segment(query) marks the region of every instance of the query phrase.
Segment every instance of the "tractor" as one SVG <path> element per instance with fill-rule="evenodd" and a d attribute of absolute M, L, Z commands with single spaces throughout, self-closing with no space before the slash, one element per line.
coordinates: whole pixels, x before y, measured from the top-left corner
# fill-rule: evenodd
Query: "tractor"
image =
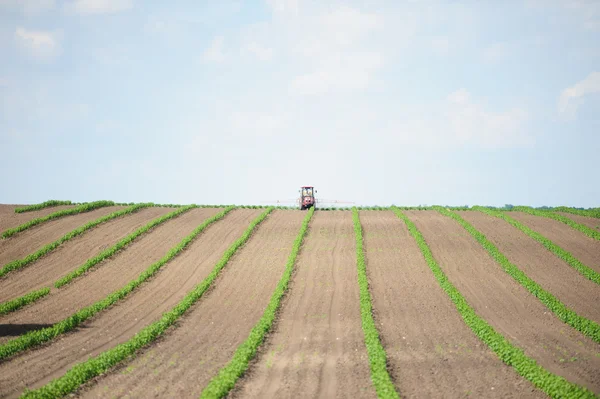
<path fill-rule="evenodd" d="M 316 206 L 316 203 L 314 195 L 317 191 L 311 186 L 302 186 L 300 191 L 300 197 L 299 201 L 301 210 L 311 209 L 309 208 Z"/>

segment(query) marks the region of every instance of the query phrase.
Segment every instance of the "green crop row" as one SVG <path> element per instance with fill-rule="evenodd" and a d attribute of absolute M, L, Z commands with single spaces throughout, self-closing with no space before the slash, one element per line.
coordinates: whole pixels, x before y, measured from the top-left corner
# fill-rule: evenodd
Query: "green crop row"
<path fill-rule="evenodd" d="M 58 211 L 43 217 L 33 219 L 21 225 L 14 228 L 8 229 L 2 233 L 2 238 L 7 238 L 12 236 L 27 229 L 47 221 L 70 215 L 87 212 L 91 211 L 98 208 L 109 206 L 113 206 L 115 202 L 109 201 L 99 201 L 80 205 L 74 208 Z"/>
<path fill-rule="evenodd" d="M 44 246 L 40 249 L 22 259 L 15 260 L 8 263 L 0 269 L 0 278 L 11 271 L 20 269 L 32 263 L 43 256 L 49 253 L 67 241 L 82 234 L 86 231 L 103 223 L 116 218 L 132 213 L 136 212 L 141 209 L 153 205 L 151 204 L 138 204 L 128 208 L 114 212 L 108 215 L 99 218 L 73 230 L 57 240 Z"/>
<path fill-rule="evenodd" d="M 13 300 L 2 303 L 0 303 L 0 315 L 6 314 L 14 311 L 45 296 L 50 293 L 50 288 L 47 287 L 31 292 L 27 294 Z"/>
<path fill-rule="evenodd" d="M 113 256 L 118 252 L 124 249 L 143 234 L 146 233 L 153 228 L 194 208 L 194 204 L 188 206 L 179 208 L 172 212 L 157 218 L 151 221 L 147 224 L 122 239 L 110 248 L 106 249 L 96 256 L 87 260 L 85 263 L 74 271 L 61 278 L 54 283 L 55 288 L 59 288 L 69 283 L 77 277 L 83 274 L 96 265 L 105 260 Z M 33 296 L 31 292 L 21 297 L 15 299 L 9 302 L 0 304 L 0 309 L 4 306 L 13 311 L 25 305 L 34 302 L 43 296 Z M 152 204 L 139 204 L 127 209 L 132 209 L 136 210 L 146 206 L 150 206 Z M 9 303 L 23 303 L 21 306 L 15 307 Z M 116 212 L 124 212 L 125 210 Z"/>
<path fill-rule="evenodd" d="M 139 228 L 135 231 L 125 237 L 111 247 L 106 249 L 94 257 L 89 259 L 81 266 L 55 282 L 54 287 L 59 288 L 69 283 L 74 279 L 84 274 L 90 269 L 104 260 L 111 257 L 128 246 L 135 240 L 143 234 L 149 231 L 155 227 L 184 213 L 196 207 L 196 205 L 189 205 L 184 207 L 178 208 L 174 211 L 152 220 L 147 224 Z"/>
<path fill-rule="evenodd" d="M 222 257 L 208 276 L 189 293 L 170 311 L 164 314 L 160 320 L 151 324 L 144 328 L 128 341 L 104 352 L 97 356 L 75 366 L 69 370 L 62 376 L 50 382 L 37 390 L 27 391 L 21 397 L 28 398 L 56 398 L 64 396 L 75 390 L 87 381 L 107 371 L 118 363 L 135 354 L 136 351 L 153 342 L 181 317 L 191 306 L 199 300 L 208 289 L 237 250 L 246 243 L 258 225 L 266 218 L 273 208 L 268 208 L 263 213 L 253 220 L 242 236 L 231 245 L 224 253 Z M 186 245 L 192 241 L 193 237 L 184 239 Z M 183 250 L 182 242 L 175 250 L 179 251 Z"/>
<path fill-rule="evenodd" d="M 288 258 L 284 272 L 261 318 L 253 328 L 248 337 L 237 349 L 229 363 L 225 365 L 203 390 L 200 397 L 205 398 L 221 398 L 227 395 L 229 391 L 233 388 L 239 377 L 247 370 L 249 363 L 255 355 L 259 347 L 263 342 L 266 335 L 270 330 L 274 321 L 283 296 L 286 291 L 294 269 L 295 261 L 299 252 L 308 228 L 309 223 L 314 213 L 314 208 L 311 208 L 304 219 L 301 227 L 292 247 L 291 253 Z"/>
<path fill-rule="evenodd" d="M 600 208 L 596 208 L 588 209 L 583 210 L 570 207 L 560 206 L 559 207 L 553 208 L 553 212 L 564 212 L 582 216 L 597 218 L 600 218 Z"/>
<path fill-rule="evenodd" d="M 557 245 L 539 233 L 531 229 L 525 225 L 514 219 L 505 213 L 481 207 L 475 207 L 475 209 L 492 216 L 494 216 L 504 220 L 539 242 L 545 247 L 580 273 L 590 280 L 600 285 L 600 273 L 583 264 L 570 253 Z"/>
<path fill-rule="evenodd" d="M 355 235 L 359 290 L 360 294 L 360 307 L 362 323 L 366 347 L 369 359 L 371 372 L 371 378 L 379 398 L 399 398 L 387 369 L 387 358 L 386 353 L 380 341 L 379 333 L 376 327 L 372 313 L 372 303 L 368 285 L 368 280 L 366 270 L 366 263 L 364 254 L 362 229 L 357 208 L 353 208 L 352 211 Z"/>
<path fill-rule="evenodd" d="M 61 205 L 70 205 L 73 203 L 70 201 L 53 200 L 49 200 L 42 203 L 35 204 L 24 206 L 19 208 L 15 208 L 15 213 L 21 213 L 28 212 Z"/>
<path fill-rule="evenodd" d="M 562 321 L 594 340 L 595 342 L 600 343 L 600 324 L 579 315 L 565 305 L 559 300 L 526 275 L 523 271 L 509 261 L 503 253 L 480 232 L 467 222 L 459 215 L 444 208 L 435 207 L 438 212 L 455 220 L 477 240 L 486 250 L 495 261 L 513 278 L 539 300 Z"/>
<path fill-rule="evenodd" d="M 459 291 L 449 280 L 434 258 L 424 238 L 413 222 L 396 207 L 391 208 L 399 218 L 404 221 L 410 233 L 416 241 L 429 267 L 440 285 L 452 301 L 465 322 L 471 329 L 503 362 L 512 367 L 522 376 L 528 380 L 552 398 L 595 398 L 594 394 L 585 388 L 572 383 L 561 377 L 551 373 L 538 364 L 535 360 L 527 356 L 522 349 L 512 344 L 476 313 Z"/>
<path fill-rule="evenodd" d="M 72 330 L 82 323 L 86 320 L 114 304 L 128 295 L 140 285 L 154 275 L 168 262 L 175 257 L 189 245 L 195 237 L 211 224 L 221 219 L 235 207 L 229 207 L 206 220 L 189 235 L 182 240 L 178 245 L 169 250 L 165 256 L 150 266 L 135 279 L 122 288 L 110 294 L 105 298 L 87 307 L 80 310 L 71 316 L 57 323 L 50 327 L 28 333 L 12 340 L 0 346 L 0 361 L 13 355 L 51 340 L 59 335 Z"/>
<path fill-rule="evenodd" d="M 597 240 L 600 240 L 600 232 L 594 230 L 582 224 L 576 222 L 569 218 L 559 214 L 549 211 L 536 210 L 530 207 L 522 206 L 516 206 L 510 210 L 513 211 L 518 211 L 527 213 L 532 215 L 545 217 L 560 221 L 561 222 L 568 225 L 573 228 L 582 232 L 586 235 Z"/>

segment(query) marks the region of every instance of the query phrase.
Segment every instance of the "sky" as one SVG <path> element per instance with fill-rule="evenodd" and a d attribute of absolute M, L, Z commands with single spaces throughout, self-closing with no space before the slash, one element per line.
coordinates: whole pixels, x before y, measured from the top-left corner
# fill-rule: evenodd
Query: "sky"
<path fill-rule="evenodd" d="M 0 203 L 25 204 L 66 198 L 78 202 L 101 200 L 189 204 L 263 204 L 277 200 L 294 200 L 301 185 L 315 185 L 318 199 L 343 201 L 357 205 L 513 205 L 600 207 L 600 0 L 457 1 L 297 0 L 238 1 L 40 0 L 0 0 Z"/>

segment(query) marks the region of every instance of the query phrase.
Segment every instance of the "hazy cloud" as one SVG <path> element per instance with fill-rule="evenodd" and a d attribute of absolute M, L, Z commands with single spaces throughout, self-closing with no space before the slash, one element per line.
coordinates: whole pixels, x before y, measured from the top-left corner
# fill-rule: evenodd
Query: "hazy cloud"
<path fill-rule="evenodd" d="M 108 14 L 111 14 L 129 10 L 133 7 L 133 0 L 76 0 L 65 4 L 65 10 L 69 12 L 81 15 Z"/>
<path fill-rule="evenodd" d="M 496 43 L 486 48 L 483 52 L 483 57 L 486 62 L 491 63 L 496 63 L 502 60 L 508 56 L 509 50 L 507 43 Z"/>
<path fill-rule="evenodd" d="M 205 62 L 210 62 L 219 63 L 225 61 L 225 55 L 223 51 L 224 36 L 216 36 L 213 40 L 211 44 L 203 53 L 202 58 Z"/>
<path fill-rule="evenodd" d="M 273 49 L 271 48 L 264 47 L 254 41 L 249 43 L 245 47 L 244 51 L 251 54 L 258 59 L 262 61 L 268 61 L 272 59 L 273 53 Z"/>
<path fill-rule="evenodd" d="M 563 90 L 558 101 L 558 109 L 560 113 L 568 118 L 575 117 L 578 107 L 583 104 L 585 96 L 600 92 L 600 72 L 591 72 L 586 78 L 572 86 Z"/>
<path fill-rule="evenodd" d="M 0 0 L 0 8 L 18 9 L 27 14 L 32 14 L 41 12 L 49 10 L 54 8 L 56 4 L 56 0 Z"/>
<path fill-rule="evenodd" d="M 19 48 L 25 51 L 30 55 L 38 59 L 43 60 L 51 59 L 58 55 L 60 51 L 59 37 L 61 36 L 59 32 L 41 31 L 28 30 L 22 27 L 18 27 L 15 32 L 14 36 Z"/>

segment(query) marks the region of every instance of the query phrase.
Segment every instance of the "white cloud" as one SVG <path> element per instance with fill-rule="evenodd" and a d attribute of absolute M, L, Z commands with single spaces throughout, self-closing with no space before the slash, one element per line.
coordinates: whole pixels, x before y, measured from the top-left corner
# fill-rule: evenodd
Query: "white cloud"
<path fill-rule="evenodd" d="M 450 44 L 449 39 L 447 36 L 439 36 L 431 39 L 431 46 L 434 50 L 436 52 L 439 54 L 444 55 L 448 53 L 449 51 Z"/>
<path fill-rule="evenodd" d="M 28 30 L 22 27 L 18 27 L 15 32 L 14 36 L 18 46 L 32 56 L 39 59 L 44 60 L 51 59 L 59 54 L 60 50 L 60 46 L 59 39 L 61 35 L 59 32 L 39 31 Z"/>
<path fill-rule="evenodd" d="M 271 61 L 273 54 L 273 49 L 271 48 L 264 47 L 257 43 L 253 41 L 245 46 L 244 52 L 251 53 L 253 56 L 262 61 Z"/>
<path fill-rule="evenodd" d="M 583 80 L 570 87 L 566 88 L 560 95 L 558 103 L 558 109 L 560 113 L 568 118 L 575 117 L 578 107 L 583 104 L 585 95 L 600 93 L 600 72 L 592 72 Z"/>
<path fill-rule="evenodd" d="M 213 40 L 211 44 L 203 53 L 202 57 L 205 62 L 210 62 L 219 63 L 225 61 L 225 55 L 223 51 L 224 36 L 216 36 Z"/>
<path fill-rule="evenodd" d="M 56 0 L 0 0 L 0 7 L 6 8 L 19 9 L 26 14 L 33 14 L 43 12 L 54 8 L 56 4 Z"/>
<path fill-rule="evenodd" d="M 284 13 L 297 14 L 299 10 L 299 0 L 267 0 L 267 4 L 272 8 L 273 12 L 278 13 Z"/>
<path fill-rule="evenodd" d="M 83 15 L 106 14 L 111 14 L 129 10 L 133 7 L 133 0 L 74 0 L 74 1 L 67 3 L 64 7 L 67 12 Z"/>

